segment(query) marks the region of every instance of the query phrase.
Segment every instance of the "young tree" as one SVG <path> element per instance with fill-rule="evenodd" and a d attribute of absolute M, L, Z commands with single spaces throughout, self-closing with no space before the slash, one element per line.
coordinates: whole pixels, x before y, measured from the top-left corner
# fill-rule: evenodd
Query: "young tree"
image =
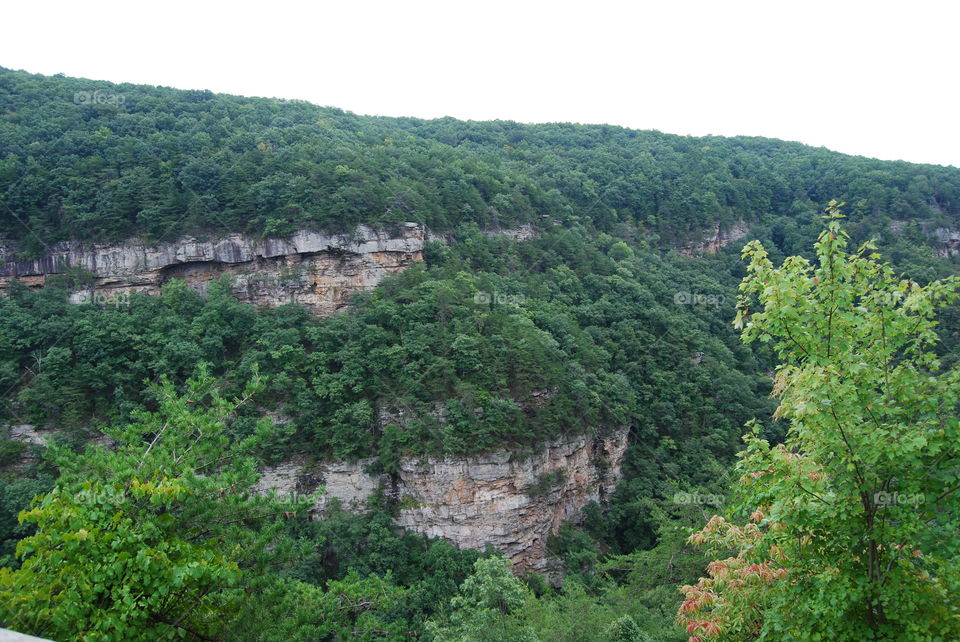
<path fill-rule="evenodd" d="M 649 642 L 650 638 L 637 624 L 630 615 L 624 615 L 612 622 L 605 631 L 605 633 L 610 642 Z"/>
<path fill-rule="evenodd" d="M 134 424 L 107 433 L 116 441 L 116 447 L 89 446 L 83 455 L 64 450 L 53 452 L 62 473 L 54 488 L 20 515 L 21 521 L 36 524 L 36 533 L 20 541 L 16 552 L 23 561 L 20 570 L 0 569 L 0 621 L 4 626 L 56 639 L 155 640 L 185 637 L 210 639 L 240 612 L 246 598 L 242 574 L 262 569 L 270 557 L 281 555 L 284 547 L 276 547 L 277 531 L 283 518 L 305 513 L 309 499 L 289 505 L 248 492 L 258 477 L 251 453 L 270 429 L 269 422 L 261 422 L 254 436 L 232 444 L 225 432 L 226 421 L 263 385 L 259 375 L 249 382 L 240 399 L 224 400 L 203 366 L 197 378 L 187 382 L 187 393 L 179 396 L 168 380 L 153 388 L 159 410 L 139 413 Z"/>
<path fill-rule="evenodd" d="M 426 630 L 428 638 L 440 642 L 473 642 L 503 640 L 534 641 L 538 639 L 531 629 L 512 616 L 532 597 L 521 581 L 511 573 L 509 560 L 498 555 L 476 560 L 473 573 L 460 586 L 459 594 L 450 601 L 451 612 L 447 622 L 429 621 Z"/>
<path fill-rule="evenodd" d="M 744 341 L 771 341 L 782 362 L 776 372 L 774 394 L 781 402 L 776 414 L 791 422 L 786 443 L 772 447 L 752 432 L 737 468 L 743 473 L 736 487 L 741 498 L 739 525 L 716 516 L 690 540 L 715 552 L 735 550 L 735 555 L 709 564 L 709 576 L 681 589 L 686 598 L 677 617 L 694 639 L 899 640 L 960 640 L 960 567 L 958 563 L 960 419 L 960 368 L 943 371 L 932 349 L 937 340 L 935 310 L 957 297 L 958 280 L 954 277 L 925 286 L 897 277 L 868 243 L 849 255 L 837 203 L 830 203 L 827 227 L 816 242 L 816 263 L 795 255 L 775 269 L 759 242 L 748 243 L 743 253 L 750 261 L 735 320 Z"/>

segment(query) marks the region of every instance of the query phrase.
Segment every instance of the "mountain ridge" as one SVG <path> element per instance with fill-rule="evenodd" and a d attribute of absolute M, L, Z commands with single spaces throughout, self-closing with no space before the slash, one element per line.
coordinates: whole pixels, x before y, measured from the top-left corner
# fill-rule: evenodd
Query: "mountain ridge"
<path fill-rule="evenodd" d="M 0 195 L 0 236 L 23 240 L 35 253 L 48 243 L 71 237 L 113 242 L 135 235 L 162 239 L 181 232 L 200 233 L 216 229 L 270 236 L 309 226 L 339 231 L 363 224 L 417 222 L 442 232 L 471 221 L 483 228 L 514 227 L 550 216 L 565 226 L 581 220 L 607 232 L 624 225 L 635 226 L 641 234 L 674 243 L 720 223 L 793 221 L 802 226 L 830 199 L 844 200 L 853 231 L 866 237 L 893 219 L 931 218 L 956 229 L 960 214 L 960 168 L 867 159 L 795 143 L 757 137 L 684 136 L 605 125 L 541 124 L 367 116 L 307 103 L 30 74 L 0 69 Z"/>

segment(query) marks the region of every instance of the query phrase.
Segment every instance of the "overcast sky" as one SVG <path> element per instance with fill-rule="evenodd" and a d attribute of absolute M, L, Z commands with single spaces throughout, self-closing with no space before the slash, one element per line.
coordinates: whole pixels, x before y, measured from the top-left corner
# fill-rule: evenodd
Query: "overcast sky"
<path fill-rule="evenodd" d="M 31 0 L 4 5 L 0 39 L 0 66 L 32 72 L 305 100 L 365 114 L 602 123 L 683 134 L 759 135 L 792 140 L 865 156 L 960 166 L 960 35 L 960 2 L 738 1 L 686 2 L 680 1 L 484 2 L 370 2 L 358 0 L 294 2 L 95 2 Z"/>

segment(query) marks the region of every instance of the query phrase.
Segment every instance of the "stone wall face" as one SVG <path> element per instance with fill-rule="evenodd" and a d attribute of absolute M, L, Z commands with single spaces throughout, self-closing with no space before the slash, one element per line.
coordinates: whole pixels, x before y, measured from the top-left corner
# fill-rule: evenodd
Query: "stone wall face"
<path fill-rule="evenodd" d="M 678 248 L 679 252 L 685 256 L 694 257 L 709 254 L 715 254 L 725 247 L 742 239 L 749 234 L 749 225 L 743 221 L 738 221 L 726 227 L 718 224 L 708 233 L 703 236 L 701 240 L 691 242 Z"/>
<path fill-rule="evenodd" d="M 318 314 L 328 316 L 348 304 L 354 293 L 372 289 L 388 274 L 400 271 L 423 259 L 425 231 L 421 225 L 406 222 L 395 233 L 360 225 L 352 234 L 329 235 L 317 232 L 301 231 L 287 239 L 261 239 L 235 234 L 207 242 L 188 238 L 151 247 L 131 242 L 116 245 L 83 246 L 71 243 L 56 244 L 45 257 L 33 260 L 17 260 L 14 246 L 0 246 L 0 290 L 16 277 L 29 286 L 42 286 L 48 277 L 78 268 L 92 275 L 92 286 L 73 294 L 72 301 L 117 301 L 134 292 L 158 294 L 163 284 L 174 278 L 185 280 L 191 288 L 204 293 L 209 282 L 225 274 L 234 277 L 234 295 L 242 301 L 259 305 L 274 306 L 292 302 L 304 304 Z"/>
<path fill-rule="evenodd" d="M 545 443 L 534 455 L 522 457 L 505 450 L 461 458 L 402 459 L 397 475 L 370 476 L 364 472 L 371 460 L 308 465 L 302 461 L 290 461 L 266 470 L 257 488 L 262 491 L 272 489 L 282 494 L 311 492 L 322 484 L 326 492 L 314 508 L 320 513 L 331 498 L 336 498 L 349 510 L 363 510 L 363 503 L 370 494 L 380 487 L 399 503 L 398 524 L 408 530 L 447 540 L 461 548 L 483 549 L 488 542 L 512 560 L 518 571 L 550 572 L 546 543 L 564 520 L 578 520 L 581 509 L 592 501 L 605 502 L 621 477 L 620 466 L 627 447 L 627 430 L 618 430 L 605 437 L 587 436 L 568 437 Z"/>
<path fill-rule="evenodd" d="M 954 256 L 960 256 L 960 230 L 956 230 L 949 228 L 941 227 L 935 229 L 932 235 L 936 242 L 935 252 L 938 257 L 947 258 Z"/>

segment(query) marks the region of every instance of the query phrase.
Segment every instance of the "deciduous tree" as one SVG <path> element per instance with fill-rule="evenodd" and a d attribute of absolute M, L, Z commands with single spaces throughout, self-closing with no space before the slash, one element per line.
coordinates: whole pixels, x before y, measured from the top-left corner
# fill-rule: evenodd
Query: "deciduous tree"
<path fill-rule="evenodd" d="M 830 203 L 827 226 L 816 245 L 816 262 L 792 256 L 776 269 L 759 243 L 748 243 L 743 253 L 750 260 L 735 321 L 745 341 L 771 342 L 782 362 L 776 372 L 774 393 L 781 403 L 775 414 L 791 422 L 786 443 L 773 446 L 751 433 L 739 464 L 741 509 L 732 522 L 717 516 L 690 539 L 717 552 L 734 550 L 734 555 L 710 563 L 709 576 L 681 590 L 686 597 L 678 616 L 693 639 L 922 640 L 960 639 L 960 567 L 958 561 L 960 422 L 960 368 L 942 369 L 932 349 L 937 341 L 935 311 L 957 297 L 958 281 L 954 277 L 923 286 L 897 276 L 868 243 L 849 254 L 837 204 Z"/>

